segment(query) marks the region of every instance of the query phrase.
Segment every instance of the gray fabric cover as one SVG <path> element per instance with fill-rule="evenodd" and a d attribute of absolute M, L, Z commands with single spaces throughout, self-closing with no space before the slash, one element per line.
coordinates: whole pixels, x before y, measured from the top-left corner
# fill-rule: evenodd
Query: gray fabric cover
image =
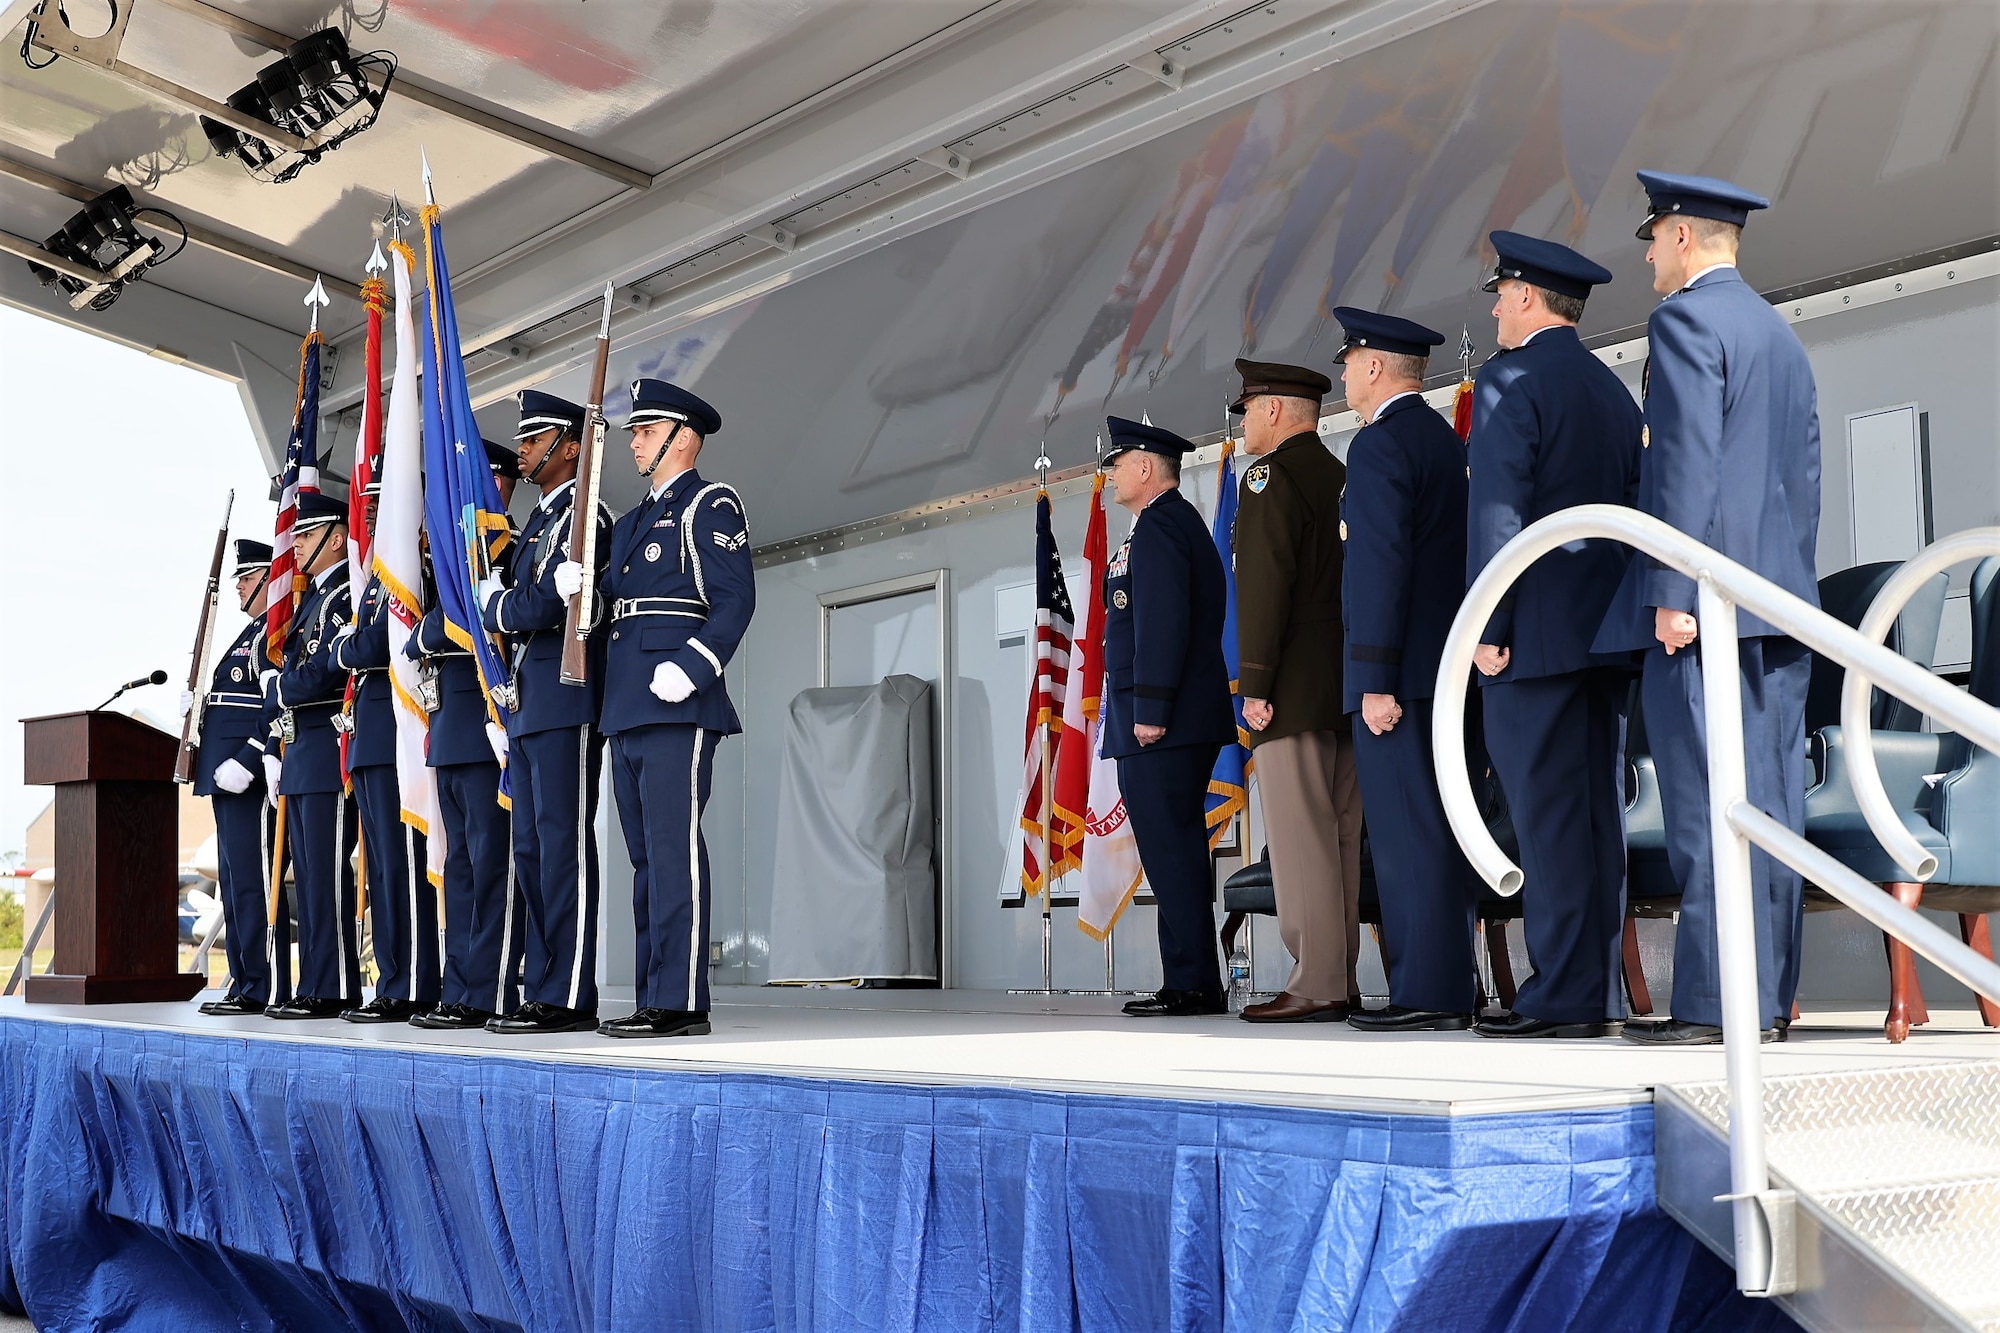
<path fill-rule="evenodd" d="M 792 700 L 779 788 L 770 934 L 770 979 L 773 983 L 870 979 L 936 979 L 933 759 L 933 691 L 928 681 L 898 674 L 871 686 L 809 689 Z"/>

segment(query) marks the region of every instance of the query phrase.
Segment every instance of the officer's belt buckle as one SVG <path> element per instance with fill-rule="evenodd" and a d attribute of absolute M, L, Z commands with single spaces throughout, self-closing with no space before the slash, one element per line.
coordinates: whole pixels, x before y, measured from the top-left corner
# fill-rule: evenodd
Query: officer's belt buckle
<path fill-rule="evenodd" d="M 279 713 L 276 723 L 276 733 L 281 742 L 289 745 L 294 742 L 297 736 L 297 725 L 293 709 L 284 709 Z"/>
<path fill-rule="evenodd" d="M 354 727 L 354 717 L 344 712 L 334 714 L 331 720 L 334 729 L 337 733 L 345 735 L 353 733 Z"/>
<path fill-rule="evenodd" d="M 518 709 L 519 692 L 517 686 L 511 682 L 495 686 L 491 692 L 491 697 L 496 705 L 511 712 Z"/>

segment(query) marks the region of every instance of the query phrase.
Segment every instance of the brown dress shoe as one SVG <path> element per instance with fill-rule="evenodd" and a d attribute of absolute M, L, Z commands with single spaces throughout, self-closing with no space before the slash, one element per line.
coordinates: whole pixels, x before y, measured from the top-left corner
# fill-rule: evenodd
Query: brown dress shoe
<path fill-rule="evenodd" d="M 1350 1013 L 1350 1007 L 1343 1002 L 1313 1000 L 1282 991 L 1270 1001 L 1246 1007 L 1241 1015 L 1244 1021 L 1256 1023 L 1304 1022 L 1345 1022 Z"/>

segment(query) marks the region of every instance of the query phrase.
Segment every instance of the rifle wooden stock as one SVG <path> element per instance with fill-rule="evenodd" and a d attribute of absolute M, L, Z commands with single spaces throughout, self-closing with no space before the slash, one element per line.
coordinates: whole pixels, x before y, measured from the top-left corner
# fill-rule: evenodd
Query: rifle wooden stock
<path fill-rule="evenodd" d="M 602 409 L 610 348 L 610 322 L 614 297 L 611 283 L 605 285 L 602 312 L 573 498 L 567 560 L 580 565 L 584 572 L 581 589 L 568 600 L 559 678 L 563 684 L 582 686 L 588 683 L 588 641 L 596 616 L 597 511 L 602 467 L 602 443 L 607 428 Z"/>
<path fill-rule="evenodd" d="M 177 783 L 191 783 L 198 750 L 201 720 L 207 695 L 204 677 L 217 607 L 221 574 L 226 554 L 230 518 L 233 511 L 233 489 L 226 502 L 224 519 L 218 532 L 197 623 L 187 686 L 193 700 L 184 721 L 173 777 Z"/>

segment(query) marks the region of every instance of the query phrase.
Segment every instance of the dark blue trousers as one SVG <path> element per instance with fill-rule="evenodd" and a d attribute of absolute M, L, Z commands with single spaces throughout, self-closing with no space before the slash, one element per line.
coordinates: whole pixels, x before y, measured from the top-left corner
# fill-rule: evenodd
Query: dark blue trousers
<path fill-rule="evenodd" d="M 633 872 L 635 939 L 635 987 L 638 1007 L 706 1013 L 710 1006 L 708 974 L 711 894 L 709 860 L 699 821 L 711 791 L 713 758 L 720 734 L 688 724 L 658 724 L 619 733 L 610 738 L 614 794 Z"/>
<path fill-rule="evenodd" d="M 339 792 L 298 794 L 286 796 L 289 851 L 295 886 L 299 969 L 294 990 L 299 996 L 361 1004 L 362 995 L 353 857 L 358 821 L 353 800 Z"/>
<path fill-rule="evenodd" d="M 596 967 L 599 895 L 599 863 L 595 827 L 603 742 L 593 728 L 576 726 L 510 737 L 513 855 L 526 916 L 523 1001 L 594 1011 L 598 1002 Z"/>
<path fill-rule="evenodd" d="M 1164 989 L 1214 991 L 1221 989 L 1217 930 L 1213 912 L 1214 878 L 1205 822 L 1206 791 L 1219 749 L 1216 744 L 1150 748 L 1117 760 L 1119 783 L 1143 869 L 1156 900 L 1156 915 Z"/>
<path fill-rule="evenodd" d="M 217 791 L 212 799 L 217 841 L 218 889 L 224 911 L 224 943 L 230 974 L 227 998 L 266 1001 L 271 993 L 272 970 L 266 940 L 269 905 L 269 882 L 276 815 L 267 798 L 265 785 L 260 779 L 239 795 Z"/>
<path fill-rule="evenodd" d="M 1672 1016 L 1681 1021 L 1718 1025 L 1722 1022 L 1715 928 L 1713 867 L 1701 670 L 1700 639 L 1691 649 L 1669 656 L 1658 646 L 1645 655 L 1642 694 L 1646 730 L 1660 782 L 1669 866 L 1683 893 L 1675 949 Z M 1811 652 L 1793 639 L 1763 636 L 1739 641 L 1748 801 L 1793 831 L 1802 833 L 1806 782 L 1804 716 Z M 1753 845 L 1750 855 L 1760 1020 L 1765 1027 L 1789 1015 L 1797 986 L 1802 927 L 1802 878 Z"/>
<path fill-rule="evenodd" d="M 436 767 L 442 817 L 446 838 L 443 970 L 440 1001 L 497 1013 L 511 1012 L 518 1002 L 517 974 L 522 956 L 522 907 L 515 891 L 508 811 L 499 802 L 500 766 L 493 762 Z"/>
<path fill-rule="evenodd" d="M 1625 905 L 1624 794 L 1624 733 L 1629 674 L 1601 668 L 1544 677 L 1487 684 L 1482 691 L 1487 749 L 1505 792 L 1517 835 L 1523 871 L 1523 930 L 1533 973 L 1520 985 L 1513 1009 L 1522 1015 L 1553 1022 L 1594 1022 L 1625 1017 L 1621 948 Z"/>
<path fill-rule="evenodd" d="M 437 896 L 426 875 L 426 839 L 401 819 L 399 781 L 393 763 L 352 769 L 352 781 L 361 824 L 374 955 L 378 972 L 376 997 L 435 1004 L 441 994 Z"/>
<path fill-rule="evenodd" d="M 1356 712 L 1350 715 L 1356 768 L 1382 920 L 1382 934 L 1391 1003 L 1409 1008 L 1456 1013 L 1475 1013 L 1478 997 L 1473 938 L 1477 906 L 1477 880 L 1445 818 L 1431 753 L 1432 699 L 1402 699 L 1403 718 L 1384 735 L 1375 735 Z"/>

